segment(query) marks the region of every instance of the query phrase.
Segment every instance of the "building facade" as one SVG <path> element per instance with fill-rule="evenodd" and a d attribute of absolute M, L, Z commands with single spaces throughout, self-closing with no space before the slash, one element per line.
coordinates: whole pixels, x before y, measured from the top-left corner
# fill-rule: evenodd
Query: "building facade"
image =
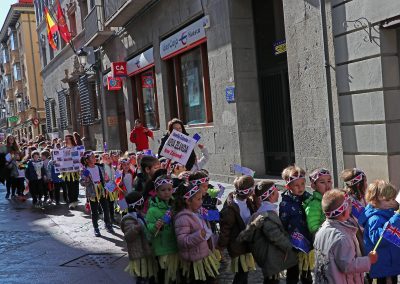
<path fill-rule="evenodd" d="M 11 6 L 0 32 L 2 63 L 1 73 L 3 88 L 3 92 L 2 112 L 6 114 L 8 132 L 13 134 L 19 138 L 25 137 L 31 139 L 45 132 L 45 122 L 44 107 L 40 74 L 38 40 L 35 31 L 35 25 L 36 25 L 33 2 L 26 0 L 21 0 Z"/>
<path fill-rule="evenodd" d="M 77 53 L 85 45 L 88 28 L 85 29 L 85 20 L 90 17 L 88 13 L 94 5 L 94 1 L 83 1 L 65 0 L 60 2 L 72 39 L 71 44 L 65 43 L 58 33 L 57 47 L 55 51 L 48 43 L 46 20 L 44 16 L 44 10 L 47 6 L 55 22 L 57 6 L 55 1 L 36 0 L 34 4 L 37 24 L 36 29 L 39 40 L 41 73 L 44 87 L 43 94 L 46 113 L 46 130 L 49 138 L 63 138 L 65 134 L 76 132 L 85 138 L 85 146 L 92 149 L 102 149 L 102 125 L 99 110 L 99 82 L 94 69 L 86 70 L 79 60 Z"/>

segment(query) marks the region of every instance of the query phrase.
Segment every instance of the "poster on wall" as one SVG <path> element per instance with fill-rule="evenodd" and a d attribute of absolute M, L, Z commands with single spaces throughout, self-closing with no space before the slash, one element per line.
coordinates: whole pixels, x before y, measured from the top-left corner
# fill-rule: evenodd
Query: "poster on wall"
<path fill-rule="evenodd" d="M 154 86 L 153 77 L 152 73 L 147 73 L 142 75 L 142 88 L 153 88 Z"/>
<path fill-rule="evenodd" d="M 82 166 L 81 165 L 80 161 L 85 151 L 85 150 L 84 146 L 76 146 L 76 147 L 60 149 L 61 150 L 54 150 L 53 153 L 53 161 L 55 161 L 54 165 L 56 174 L 57 173 L 80 171 Z"/>

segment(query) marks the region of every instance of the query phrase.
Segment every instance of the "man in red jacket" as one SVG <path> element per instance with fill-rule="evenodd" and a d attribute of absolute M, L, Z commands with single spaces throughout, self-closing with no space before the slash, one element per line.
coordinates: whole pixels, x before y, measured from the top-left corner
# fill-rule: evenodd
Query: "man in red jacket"
<path fill-rule="evenodd" d="M 148 137 L 152 138 L 154 141 L 153 133 L 152 131 L 142 125 L 142 123 L 140 119 L 136 119 L 135 122 L 135 126 L 133 130 L 131 131 L 130 136 L 130 141 L 136 145 L 136 151 L 142 151 L 150 148 L 149 147 Z"/>

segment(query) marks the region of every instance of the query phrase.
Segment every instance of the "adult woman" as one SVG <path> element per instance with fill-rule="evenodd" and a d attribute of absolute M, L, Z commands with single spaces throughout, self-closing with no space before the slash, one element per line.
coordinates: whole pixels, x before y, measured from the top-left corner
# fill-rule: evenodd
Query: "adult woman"
<path fill-rule="evenodd" d="M 62 178 L 64 179 L 67 190 L 69 202 L 70 203 L 69 208 L 72 209 L 76 208 L 78 204 L 79 188 L 79 183 L 80 175 L 79 170 L 75 170 L 73 171 L 63 172 L 62 174 Z M 77 146 L 74 138 L 73 135 L 67 134 L 69 135 L 65 135 L 65 145 L 64 149 L 71 149 L 71 151 L 73 147 Z"/>
<path fill-rule="evenodd" d="M 13 159 L 15 154 L 19 153 L 19 147 L 14 136 L 12 135 L 8 135 L 6 139 L 6 154 L 10 154 L 12 159 Z M 11 189 L 13 186 L 13 179 L 10 172 L 10 167 L 7 167 L 6 173 L 6 187 L 7 191 L 6 198 L 7 200 L 9 198 Z M 7 165 L 11 165 L 11 161 L 9 160 L 8 159 L 7 164 Z"/>
<path fill-rule="evenodd" d="M 12 155 L 19 151 L 19 147 L 17 142 L 16 141 L 15 137 L 12 135 L 8 135 L 6 141 L 7 153 L 10 153 Z"/>
<path fill-rule="evenodd" d="M 165 143 L 169 137 L 173 130 L 175 130 L 189 136 L 189 135 L 186 131 L 184 125 L 182 121 L 176 118 L 173 118 L 172 120 L 168 122 L 168 133 L 166 134 L 162 137 L 160 146 L 158 151 L 159 159 L 161 156 L 160 154 Z M 196 161 L 196 156 L 194 151 L 193 150 L 187 162 L 185 167 L 189 172 L 191 170 Z"/>
<path fill-rule="evenodd" d="M 73 136 L 76 144 L 78 146 L 82 146 L 83 144 L 82 138 L 81 137 L 77 132 L 73 132 Z"/>

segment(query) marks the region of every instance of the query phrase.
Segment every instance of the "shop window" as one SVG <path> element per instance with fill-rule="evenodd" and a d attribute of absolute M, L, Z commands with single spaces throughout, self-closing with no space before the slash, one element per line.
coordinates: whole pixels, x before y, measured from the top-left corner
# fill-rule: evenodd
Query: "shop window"
<path fill-rule="evenodd" d="M 210 123 L 213 121 L 209 78 L 207 51 L 205 43 L 197 47 L 170 59 L 168 63 L 170 78 L 169 77 L 170 107 L 171 117 L 179 117 L 185 124 L 189 125 Z"/>
<path fill-rule="evenodd" d="M 154 70 L 153 68 L 132 77 L 133 94 L 134 110 L 134 118 L 142 121 L 145 126 L 151 129 L 159 129 L 159 121 L 158 106 L 156 90 Z"/>

